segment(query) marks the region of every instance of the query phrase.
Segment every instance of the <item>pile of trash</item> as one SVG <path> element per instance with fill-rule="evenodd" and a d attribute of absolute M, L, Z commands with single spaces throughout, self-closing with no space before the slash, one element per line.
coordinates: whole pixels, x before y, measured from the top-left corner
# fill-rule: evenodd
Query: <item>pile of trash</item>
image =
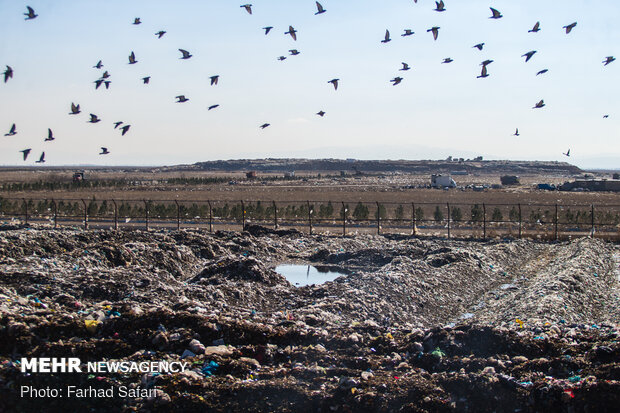
<path fill-rule="evenodd" d="M 245 232 L 161 231 L 157 232 L 34 228 L 0 228 L 0 411 L 62 410 L 117 411 L 319 411 L 323 412 L 378 411 L 448 412 L 465 411 L 611 411 L 620 401 L 620 350 L 618 324 L 620 319 L 619 246 L 590 238 L 548 244 L 529 240 L 461 241 L 373 235 L 327 236 L 254 227 Z M 21 359 L 35 357 L 78 357 L 82 361 L 170 361 L 187 363 L 188 369 L 173 373 L 42 374 L 21 372 Z M 98 388 L 153 389 L 146 396 L 98 398 L 40 398 L 19 396 L 23 386 L 65 388 L 69 385 Z M 346 275 L 327 283 L 296 287 L 273 269 L 281 263 L 302 263 L 341 269 Z"/>

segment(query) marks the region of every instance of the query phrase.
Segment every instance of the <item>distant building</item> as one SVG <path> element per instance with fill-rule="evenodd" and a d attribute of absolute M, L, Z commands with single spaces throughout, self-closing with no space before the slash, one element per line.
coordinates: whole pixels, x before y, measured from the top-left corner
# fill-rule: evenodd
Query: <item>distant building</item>
<path fill-rule="evenodd" d="M 290 178 L 295 177 L 295 171 L 288 171 L 284 173 L 284 177 L 286 178 Z"/>
<path fill-rule="evenodd" d="M 246 172 L 246 178 L 249 179 L 253 179 L 257 178 L 257 172 L 255 171 L 248 171 L 250 172 Z"/>
<path fill-rule="evenodd" d="M 450 188 L 454 188 L 457 186 L 455 181 L 448 175 L 446 176 L 433 174 L 431 177 L 431 186 L 434 188 L 444 188 L 446 187 Z"/>

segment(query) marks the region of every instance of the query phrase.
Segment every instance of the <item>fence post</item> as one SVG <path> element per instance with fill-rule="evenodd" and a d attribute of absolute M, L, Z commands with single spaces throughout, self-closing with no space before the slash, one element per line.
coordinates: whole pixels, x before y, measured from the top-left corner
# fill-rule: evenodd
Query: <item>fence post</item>
<path fill-rule="evenodd" d="M 312 235 L 313 230 L 312 225 L 312 212 L 309 201 L 307 201 L 308 211 L 309 230 L 309 234 Z"/>
<path fill-rule="evenodd" d="M 412 227 L 412 236 L 415 236 L 416 234 L 416 220 L 415 209 L 415 205 L 416 204 L 412 203 L 412 221 L 411 219 Z"/>
<path fill-rule="evenodd" d="M 146 200 L 143 200 L 143 201 L 145 205 L 145 225 L 146 231 L 149 231 L 149 208 L 148 204 Z"/>
<path fill-rule="evenodd" d="M 209 232 L 213 232 L 213 221 L 212 206 L 210 202 L 211 201 L 207 201 L 207 202 L 209 206 Z"/>
<path fill-rule="evenodd" d="M 348 212 L 346 207 L 345 206 L 344 202 L 342 202 L 343 220 L 343 236 L 346 235 L 346 224 L 347 212 Z"/>
<path fill-rule="evenodd" d="M 82 201 L 84 208 L 84 229 L 87 230 L 88 228 L 88 215 L 87 206 L 84 200 L 82 199 L 80 200 Z"/>
<path fill-rule="evenodd" d="M 118 228 L 118 210 L 116 201 L 113 198 L 112 200 L 114 207 L 114 229 L 117 230 Z"/>
<path fill-rule="evenodd" d="M 594 237 L 595 231 L 595 225 L 594 210 L 594 206 L 595 205 L 591 204 L 591 236 Z"/>
<path fill-rule="evenodd" d="M 522 218 L 521 205 L 519 202 L 518 206 L 519 222 L 519 239 L 523 238 L 522 237 Z"/>
<path fill-rule="evenodd" d="M 54 219 L 53 217 L 54 223 L 54 229 L 57 229 L 57 205 L 55 201 L 55 200 L 52 199 L 52 203 L 54 208 Z"/>
<path fill-rule="evenodd" d="M 557 242 L 558 239 L 558 206 L 556 203 L 555 206 L 554 225 L 554 237 Z"/>
<path fill-rule="evenodd" d="M 485 203 L 482 204 L 483 208 L 483 240 L 486 239 L 486 208 Z"/>
<path fill-rule="evenodd" d="M 449 240 L 451 237 L 451 216 L 450 205 L 448 201 L 447 206 L 447 212 L 448 210 L 447 219 L 448 238 Z"/>
<path fill-rule="evenodd" d="M 245 230 L 245 213 L 246 213 L 245 209 L 245 205 L 243 200 L 241 201 L 242 211 L 242 230 Z"/>
<path fill-rule="evenodd" d="M 377 233 L 379 236 L 380 232 L 380 206 L 379 202 L 376 202 L 377 210 L 377 220 L 376 225 L 377 223 Z"/>
<path fill-rule="evenodd" d="M 274 213 L 274 229 L 277 229 L 278 227 L 278 219 L 277 210 L 277 206 L 275 201 L 272 201 L 273 205 Z"/>
<path fill-rule="evenodd" d="M 174 201 L 176 206 L 177 218 L 177 231 L 181 230 L 180 229 L 180 206 L 177 200 L 175 199 Z"/>

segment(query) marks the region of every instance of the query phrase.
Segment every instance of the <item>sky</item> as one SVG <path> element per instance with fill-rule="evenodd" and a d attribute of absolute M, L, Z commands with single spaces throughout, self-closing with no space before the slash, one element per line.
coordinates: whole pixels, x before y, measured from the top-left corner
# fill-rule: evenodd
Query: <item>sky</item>
<path fill-rule="evenodd" d="M 318 15 L 314 0 L 253 0 L 251 16 L 238 3 L 228 0 L 27 0 L 0 0 L 0 71 L 11 65 L 15 76 L 0 85 L 0 165 L 33 165 L 43 150 L 47 165 L 172 165 L 222 159 L 296 157 L 378 159 L 436 159 L 483 156 L 488 159 L 567 161 L 584 168 L 620 168 L 620 61 L 603 66 L 606 56 L 620 57 L 620 2 L 576 0 L 553 0 L 444 0 L 446 11 L 436 13 L 433 0 L 321 0 L 326 12 Z M 109 71 L 110 88 L 95 89 L 94 81 Z M 124 137 L 112 123 L 119 121 L 132 126 Z M 480 78 L 482 61 L 492 59 L 486 78 Z M 32 20 L 24 20 L 28 4 L 39 16 Z M 81 104 L 81 114 L 69 115 L 71 103 Z M 502 12 L 502 19 L 490 19 L 490 6 Z M 285 33 L 291 24 L 297 31 L 297 42 Z M 24 162 L 20 149 L 32 148 L 31 156 Z M 533 49 L 538 52 L 526 63 L 522 55 Z M 186 49 L 194 56 L 183 61 L 179 49 Z M 437 41 L 426 30 L 439 25 Z M 574 22 L 578 25 L 567 35 L 562 27 Z M 96 114 L 102 121 L 89 124 L 89 113 Z M 3 137 L 15 122 L 17 135 Z M 133 50 L 138 63 L 128 65 L 128 56 Z M 390 31 L 392 41 L 382 44 L 386 29 Z M 220 75 L 218 84 L 211 86 L 209 76 Z M 177 95 L 185 95 L 190 101 L 176 104 Z M 56 140 L 43 142 L 51 128 Z M 338 91 L 327 81 L 340 78 Z M 541 31 L 527 33 L 539 20 Z M 404 78 L 397 86 L 389 81 L 397 76 Z M 415 31 L 412 36 L 402 37 L 405 28 Z M 154 34 L 162 29 L 168 32 L 160 39 Z M 542 98 L 546 107 L 532 109 Z M 485 42 L 482 52 L 471 46 Z M 407 62 L 411 69 L 403 72 L 401 62 Z M 261 28 L 274 26 L 267 36 Z M 101 59 L 103 69 L 92 68 Z M 151 76 L 148 86 L 140 79 Z M 98 155 L 105 146 L 110 154 Z M 142 24 L 132 24 L 138 16 Z M 441 63 L 450 56 L 452 63 Z"/>

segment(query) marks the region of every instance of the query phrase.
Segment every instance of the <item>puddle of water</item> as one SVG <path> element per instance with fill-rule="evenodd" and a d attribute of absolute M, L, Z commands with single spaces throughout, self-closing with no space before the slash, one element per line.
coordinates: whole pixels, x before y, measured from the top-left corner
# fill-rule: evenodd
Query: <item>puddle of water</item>
<path fill-rule="evenodd" d="M 285 277 L 289 282 L 295 286 L 304 286 L 314 284 L 322 284 L 329 281 L 332 281 L 341 276 L 346 276 L 346 274 L 320 268 L 309 265 L 284 264 L 276 267 L 275 271 Z"/>

